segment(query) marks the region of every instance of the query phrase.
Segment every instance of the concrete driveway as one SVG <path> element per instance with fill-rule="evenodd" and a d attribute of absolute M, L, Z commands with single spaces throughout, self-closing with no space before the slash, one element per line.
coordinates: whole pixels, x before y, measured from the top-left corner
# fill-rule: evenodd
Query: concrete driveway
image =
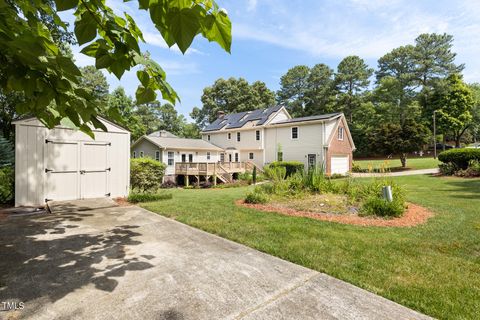
<path fill-rule="evenodd" d="M 165 218 L 137 207 L 119 207 L 109 200 L 52 203 L 52 215 L 10 218 L 0 221 L 0 302 L 9 302 L 9 306 L 0 303 L 0 308 L 20 307 L 18 310 L 0 311 L 0 319 L 245 319 L 426 319 L 427 317 L 383 298 L 321 273 L 291 263 Z"/>

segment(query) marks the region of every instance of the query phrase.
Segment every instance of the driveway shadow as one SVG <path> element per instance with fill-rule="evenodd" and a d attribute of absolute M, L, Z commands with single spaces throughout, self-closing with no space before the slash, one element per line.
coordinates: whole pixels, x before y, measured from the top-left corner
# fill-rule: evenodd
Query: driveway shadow
<path fill-rule="evenodd" d="M 131 247 L 142 243 L 134 238 L 141 235 L 134 230 L 140 226 L 130 225 L 122 225 L 100 230 L 88 230 L 78 222 L 88 218 L 93 219 L 94 212 L 88 212 L 86 208 L 82 211 L 64 210 L 68 213 L 12 218 L 0 222 L 0 301 L 13 301 L 24 302 L 28 307 L 28 302 L 40 298 L 53 302 L 86 285 L 92 284 L 99 290 L 113 292 L 119 283 L 115 278 L 122 277 L 129 271 L 145 270 L 154 266 L 147 261 L 155 257 L 133 255 Z"/>

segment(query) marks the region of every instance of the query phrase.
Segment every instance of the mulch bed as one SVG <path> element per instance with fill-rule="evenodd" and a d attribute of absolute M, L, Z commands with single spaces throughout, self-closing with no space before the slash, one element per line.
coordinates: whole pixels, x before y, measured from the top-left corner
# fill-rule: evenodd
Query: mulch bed
<path fill-rule="evenodd" d="M 131 203 L 126 200 L 128 199 L 121 197 L 116 198 L 112 199 L 115 201 L 118 206 L 132 206 L 135 205 Z"/>
<path fill-rule="evenodd" d="M 318 220 L 334 222 L 345 224 L 364 226 L 395 227 L 410 227 L 425 223 L 434 213 L 423 207 L 415 204 L 409 203 L 407 208 L 403 216 L 398 218 L 386 219 L 379 217 L 362 217 L 355 214 L 333 214 L 317 213 L 305 211 L 299 211 L 292 209 L 269 205 L 255 204 L 251 204 L 245 203 L 243 199 L 235 201 L 236 205 L 267 212 L 272 212 L 290 216 L 306 217 Z"/>

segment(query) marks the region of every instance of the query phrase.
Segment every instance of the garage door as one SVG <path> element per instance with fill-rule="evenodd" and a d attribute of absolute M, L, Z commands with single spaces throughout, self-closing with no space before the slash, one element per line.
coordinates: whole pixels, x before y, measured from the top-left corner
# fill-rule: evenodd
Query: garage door
<path fill-rule="evenodd" d="M 109 196 L 108 183 L 110 169 L 108 163 L 109 163 L 108 154 L 110 144 L 103 142 L 87 142 L 51 141 L 47 140 L 45 146 L 44 153 L 46 166 L 45 171 L 46 177 L 45 181 L 46 197 L 46 201 L 71 200 L 76 199 L 93 198 Z"/>
<path fill-rule="evenodd" d="M 341 175 L 348 173 L 349 169 L 349 157 L 348 155 L 346 156 L 332 156 L 331 159 L 331 174 L 343 174 Z"/>

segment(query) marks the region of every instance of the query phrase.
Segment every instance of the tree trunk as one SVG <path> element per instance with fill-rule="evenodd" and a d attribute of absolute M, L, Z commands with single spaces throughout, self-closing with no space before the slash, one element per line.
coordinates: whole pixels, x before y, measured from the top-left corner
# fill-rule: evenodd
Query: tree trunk
<path fill-rule="evenodd" d="M 446 148 L 445 143 L 446 145 L 446 136 L 447 135 L 443 134 L 443 142 L 442 140 L 443 147 L 442 145 L 443 150 L 444 152 Z"/>
<path fill-rule="evenodd" d="M 460 148 L 460 138 L 462 137 L 458 136 L 455 138 L 455 146 L 456 148 Z"/>
<path fill-rule="evenodd" d="M 401 153 L 400 157 L 402 168 L 405 168 L 406 167 L 407 155 L 406 153 Z"/>

